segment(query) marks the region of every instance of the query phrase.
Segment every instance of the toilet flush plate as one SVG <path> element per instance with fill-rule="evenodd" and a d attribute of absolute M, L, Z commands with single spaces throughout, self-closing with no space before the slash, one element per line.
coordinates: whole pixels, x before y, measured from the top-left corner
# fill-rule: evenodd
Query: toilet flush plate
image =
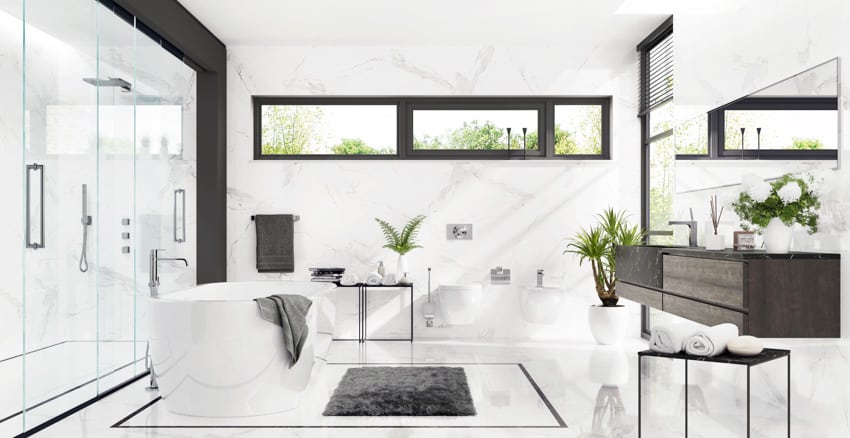
<path fill-rule="evenodd" d="M 473 224 L 447 224 L 446 230 L 447 232 L 447 240 L 472 240 L 473 236 Z"/>

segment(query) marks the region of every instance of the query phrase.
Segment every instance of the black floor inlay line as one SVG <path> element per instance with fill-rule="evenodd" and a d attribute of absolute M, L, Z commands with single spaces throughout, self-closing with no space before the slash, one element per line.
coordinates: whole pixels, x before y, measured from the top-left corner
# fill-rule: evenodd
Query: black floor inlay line
<path fill-rule="evenodd" d="M 503 365 L 518 366 L 524 376 L 548 409 L 558 424 L 553 426 L 535 425 L 507 425 L 499 426 L 477 425 L 427 425 L 417 426 L 395 425 L 371 425 L 367 426 L 345 425 L 217 425 L 213 426 L 189 425 L 125 425 L 129 420 L 162 400 L 160 396 L 148 402 L 132 412 L 110 427 L 115 428 L 142 429 L 556 429 L 568 427 L 562 418 L 524 366 L 520 363 L 443 363 L 427 362 L 423 363 L 398 362 L 394 363 L 328 363 L 328 365 L 447 365 Z"/>
<path fill-rule="evenodd" d="M 562 419 L 557 411 L 545 395 L 540 387 L 536 383 L 522 363 L 517 363 L 518 366 L 530 383 L 551 413 L 555 418 L 558 423 L 561 427 L 567 427 L 566 423 Z"/>
<path fill-rule="evenodd" d="M 161 396 L 157 396 L 157 397 L 140 407 L 117 422 L 111 426 L 112 428 L 121 427 L 122 424 L 141 412 L 159 402 L 162 398 Z"/>
<path fill-rule="evenodd" d="M 49 398 L 27 407 L 27 411 L 31 411 L 46 404 L 56 400 L 62 397 L 96 382 L 99 378 L 94 378 L 80 384 L 64 391 Z M 144 360 L 144 357 L 133 362 L 128 363 L 107 373 L 100 377 L 101 379 L 107 377 L 128 367 Z M 0 418 L 0 423 L 7 421 L 21 415 L 24 411 L 19 411 L 15 413 L 1 419 Z"/>

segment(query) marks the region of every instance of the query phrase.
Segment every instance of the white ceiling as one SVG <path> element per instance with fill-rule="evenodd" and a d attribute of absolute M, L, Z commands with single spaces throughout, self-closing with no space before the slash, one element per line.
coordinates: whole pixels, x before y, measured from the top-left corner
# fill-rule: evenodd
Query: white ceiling
<path fill-rule="evenodd" d="M 179 0 L 182 4 L 227 45 L 398 45 L 463 44 L 568 45 L 592 46 L 597 50 L 632 48 L 666 18 L 670 0 L 302 0 Z"/>

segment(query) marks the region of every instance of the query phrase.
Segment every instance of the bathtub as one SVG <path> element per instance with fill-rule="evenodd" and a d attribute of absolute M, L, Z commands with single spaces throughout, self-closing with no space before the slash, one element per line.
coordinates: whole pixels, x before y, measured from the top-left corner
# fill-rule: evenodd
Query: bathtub
<path fill-rule="evenodd" d="M 231 417 L 260 415 L 292 409 L 297 406 L 300 394 L 305 388 L 315 364 L 323 363 L 332 338 L 334 315 L 332 300 L 325 295 L 336 286 L 324 283 L 287 281 L 256 281 L 207 284 L 149 299 L 150 349 L 151 359 L 165 407 L 172 412 L 186 415 L 212 417 Z M 281 327 L 260 318 L 255 298 L 274 294 L 294 294 L 307 296 L 314 301 L 307 318 L 310 330 L 299 361 L 290 368 L 291 357 L 284 348 Z"/>

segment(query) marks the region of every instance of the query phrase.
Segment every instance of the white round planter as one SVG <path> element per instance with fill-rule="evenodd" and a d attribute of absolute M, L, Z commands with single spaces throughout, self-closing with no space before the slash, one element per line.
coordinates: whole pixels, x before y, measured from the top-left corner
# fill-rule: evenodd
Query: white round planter
<path fill-rule="evenodd" d="M 781 219 L 776 217 L 771 219 L 768 225 L 763 231 L 764 244 L 766 252 L 771 253 L 788 253 L 790 249 L 792 237 L 792 228 L 789 226 L 783 223 Z"/>
<path fill-rule="evenodd" d="M 589 310 L 589 323 L 592 334 L 597 343 L 604 345 L 612 345 L 620 343 L 625 335 L 628 315 L 626 307 L 622 305 L 610 306 L 592 305 Z"/>

